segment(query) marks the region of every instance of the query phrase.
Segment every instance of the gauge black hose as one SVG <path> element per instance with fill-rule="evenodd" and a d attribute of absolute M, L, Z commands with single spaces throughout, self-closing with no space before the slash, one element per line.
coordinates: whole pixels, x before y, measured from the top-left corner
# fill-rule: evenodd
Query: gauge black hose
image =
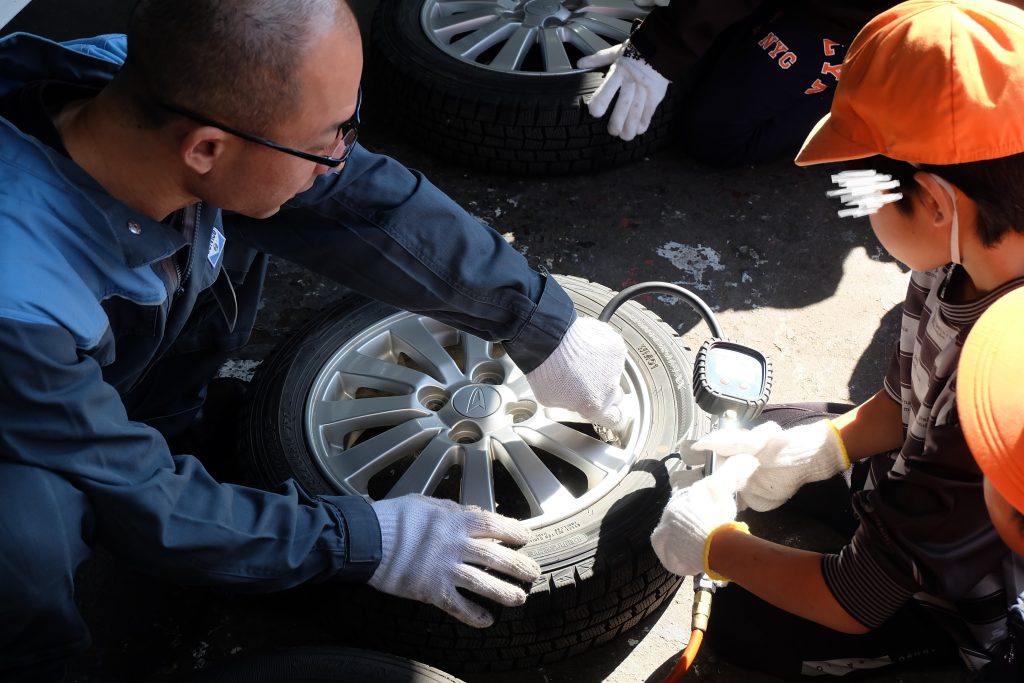
<path fill-rule="evenodd" d="M 617 293 L 605 306 L 598 317 L 601 322 L 608 322 L 619 307 L 628 300 L 642 294 L 653 293 L 674 295 L 689 304 L 702 318 L 711 330 L 715 338 L 724 339 L 724 334 L 711 308 L 697 295 L 688 289 L 672 283 L 657 281 L 651 281 L 630 286 Z M 694 578 L 695 588 L 695 596 L 692 621 L 693 629 L 687 645 L 684 649 L 678 662 L 663 683 L 678 683 L 692 666 L 703 640 L 703 635 L 706 631 L 714 585 L 704 574 Z"/>
<path fill-rule="evenodd" d="M 636 284 L 626 288 L 617 293 L 605 306 L 598 317 L 599 321 L 608 322 L 617 309 L 626 301 L 642 294 L 652 293 L 673 295 L 689 304 L 702 318 L 711 330 L 714 337 L 724 340 L 724 334 L 711 308 L 698 295 L 683 287 L 672 283 L 659 281 L 651 281 Z"/>

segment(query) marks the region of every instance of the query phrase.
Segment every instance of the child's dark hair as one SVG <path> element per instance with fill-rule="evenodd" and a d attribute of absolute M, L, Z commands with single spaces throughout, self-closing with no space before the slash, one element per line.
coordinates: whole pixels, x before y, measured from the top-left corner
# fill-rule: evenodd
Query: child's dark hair
<path fill-rule="evenodd" d="M 847 163 L 849 168 L 864 169 L 868 168 L 891 175 L 900 182 L 903 199 L 896 203 L 896 208 L 907 215 L 912 211 L 911 197 L 921 189 L 913 179 L 915 172 L 923 171 L 935 174 L 958 188 L 978 205 L 978 234 L 985 247 L 995 246 L 1007 232 L 1012 231 L 1024 234 L 1024 153 L 994 159 L 951 165 L 922 165 L 918 168 L 906 162 L 894 160 L 883 156 L 875 156 Z"/>

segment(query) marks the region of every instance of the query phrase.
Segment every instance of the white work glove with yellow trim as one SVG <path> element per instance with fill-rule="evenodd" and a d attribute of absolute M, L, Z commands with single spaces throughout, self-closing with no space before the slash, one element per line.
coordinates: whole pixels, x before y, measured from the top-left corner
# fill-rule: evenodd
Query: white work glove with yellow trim
<path fill-rule="evenodd" d="M 727 460 L 713 473 L 687 487 L 675 490 L 663 511 L 660 522 L 652 534 L 651 542 L 657 556 L 665 568 L 680 576 L 694 575 L 703 571 L 716 580 L 728 580 L 710 570 L 707 561 L 711 538 L 719 529 L 730 526 L 749 533 L 746 525 L 735 521 L 738 511 L 735 493 L 743 487 L 759 465 L 757 459 L 749 455 L 737 455 Z"/>
<path fill-rule="evenodd" d="M 850 462 L 837 428 L 829 419 L 784 430 L 777 423 L 767 422 L 752 429 L 729 428 L 715 431 L 692 444 L 692 450 L 712 450 L 721 458 L 735 457 L 739 454 L 751 454 L 758 459 L 761 465 L 738 494 L 740 503 L 757 511 L 765 511 L 775 509 L 790 499 L 803 484 L 827 479 L 849 468 Z"/>
<path fill-rule="evenodd" d="M 576 412 L 585 419 L 603 427 L 613 429 L 622 425 L 623 415 L 621 406 L 623 395 L 620 385 L 626 353 L 625 344 L 620 334 L 609 324 L 593 318 L 581 316 L 572 323 L 558 346 L 544 362 L 525 376 L 538 400 L 543 405 L 562 408 Z"/>
<path fill-rule="evenodd" d="M 617 92 L 618 96 L 615 106 L 609 119 L 608 132 L 626 141 L 630 140 L 646 131 L 658 106 L 664 98 L 670 82 L 659 73 L 645 60 L 628 39 L 625 43 L 602 50 L 578 60 L 577 67 L 587 69 L 611 66 L 602 82 L 588 103 L 588 108 L 592 116 L 598 118 L 603 117 Z"/>
<path fill-rule="evenodd" d="M 519 521 L 477 508 L 462 506 L 452 501 L 411 494 L 371 503 L 380 523 L 382 539 L 382 560 L 368 584 L 381 592 L 432 604 L 470 626 L 482 628 L 492 625 L 495 619 L 487 610 L 458 592 L 461 588 L 506 606 L 519 606 L 525 602 L 527 595 L 523 588 L 509 580 L 484 570 L 499 572 L 515 581 L 532 582 L 540 576 L 540 566 L 525 554 L 498 544 L 495 540 L 519 546 L 527 543 L 531 534 L 529 528 Z"/>

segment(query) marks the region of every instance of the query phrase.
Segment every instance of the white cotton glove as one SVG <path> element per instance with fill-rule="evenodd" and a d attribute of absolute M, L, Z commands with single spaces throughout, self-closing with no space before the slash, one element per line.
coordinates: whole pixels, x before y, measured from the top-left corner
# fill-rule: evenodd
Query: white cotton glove
<path fill-rule="evenodd" d="M 617 101 L 609 119 L 608 132 L 628 142 L 646 131 L 659 104 L 664 98 L 670 82 L 653 69 L 627 39 L 625 43 L 602 50 L 578 60 L 577 67 L 587 69 L 612 65 L 587 105 L 592 116 L 599 118 L 605 114 L 613 98 L 618 93 Z"/>
<path fill-rule="evenodd" d="M 490 512 L 460 505 L 452 501 L 411 494 L 391 499 L 376 501 L 371 504 L 379 520 L 382 537 L 382 560 L 368 584 L 381 592 L 432 604 L 472 627 L 483 628 L 493 624 L 494 618 L 489 612 L 457 591 L 459 587 L 506 606 L 518 606 L 525 602 L 527 594 L 520 586 L 484 569 L 499 572 L 515 581 L 532 582 L 540 576 L 540 566 L 525 554 L 495 543 L 491 539 L 521 546 L 529 540 L 531 532 L 522 522 Z"/>
<path fill-rule="evenodd" d="M 626 352 L 625 344 L 620 334 L 609 324 L 596 319 L 582 316 L 577 318 L 569 328 L 558 346 L 544 362 L 525 376 L 538 400 L 543 405 L 575 411 L 588 421 L 610 429 L 620 427 L 624 420 L 621 406 L 623 395 L 620 385 Z"/>
<path fill-rule="evenodd" d="M 670 0 L 634 0 L 636 5 L 642 7 L 650 7 L 655 5 L 664 7 L 669 5 Z"/>
<path fill-rule="evenodd" d="M 707 553 L 713 533 L 727 525 L 749 533 L 745 524 L 734 522 L 738 511 L 735 493 L 744 485 L 759 466 L 757 459 L 749 455 L 738 455 L 727 460 L 713 473 L 689 486 L 674 491 L 650 540 L 657 556 L 665 568 L 680 576 L 694 575 L 703 571 L 716 580 L 726 580 L 712 571 L 707 565 Z"/>
<path fill-rule="evenodd" d="M 715 431 L 692 444 L 692 450 L 712 450 L 721 458 L 735 457 L 739 454 L 752 454 L 760 461 L 760 467 L 739 493 L 740 503 L 759 511 L 768 511 L 778 507 L 788 500 L 806 483 L 824 480 L 850 467 L 850 462 L 838 430 L 829 419 L 784 430 L 777 423 L 767 422 L 751 430 L 732 428 Z"/>

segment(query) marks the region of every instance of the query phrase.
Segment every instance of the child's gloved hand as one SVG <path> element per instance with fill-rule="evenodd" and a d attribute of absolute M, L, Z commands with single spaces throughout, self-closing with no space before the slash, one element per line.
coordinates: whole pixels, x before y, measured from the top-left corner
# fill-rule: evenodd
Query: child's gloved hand
<path fill-rule="evenodd" d="M 562 408 L 576 412 L 588 421 L 610 429 L 620 427 L 624 421 L 621 405 L 623 397 L 620 382 L 624 367 L 626 348 L 622 337 L 610 324 L 587 317 L 579 317 L 573 323 L 554 352 L 538 367 L 525 376 L 538 401 L 546 406 Z"/>
<path fill-rule="evenodd" d="M 655 70 L 627 39 L 625 43 L 602 50 L 578 60 L 577 67 L 588 69 L 611 65 L 604 79 L 588 103 L 588 108 L 592 116 L 599 118 L 604 116 L 613 98 L 618 94 L 617 101 L 609 119 L 608 133 L 628 141 L 646 131 L 658 106 L 664 98 L 670 82 Z"/>
<path fill-rule="evenodd" d="M 734 428 L 715 431 L 692 444 L 692 450 L 712 450 L 721 458 L 735 457 L 739 454 L 751 454 L 759 460 L 761 466 L 738 492 L 740 503 L 760 512 L 776 508 L 791 498 L 802 485 L 826 479 L 850 467 L 850 462 L 837 428 L 828 419 L 818 422 L 783 430 L 777 423 L 767 422 L 751 430 Z"/>
<path fill-rule="evenodd" d="M 666 569 L 680 576 L 694 575 L 702 571 L 716 579 L 725 579 L 714 574 L 707 565 L 707 553 L 710 539 L 718 529 L 729 525 L 747 532 L 746 524 L 734 522 L 738 511 L 735 492 L 743 487 L 759 465 L 757 459 L 749 455 L 737 455 L 728 459 L 713 473 L 689 486 L 674 491 L 651 538 L 652 545 L 656 554 Z"/>

